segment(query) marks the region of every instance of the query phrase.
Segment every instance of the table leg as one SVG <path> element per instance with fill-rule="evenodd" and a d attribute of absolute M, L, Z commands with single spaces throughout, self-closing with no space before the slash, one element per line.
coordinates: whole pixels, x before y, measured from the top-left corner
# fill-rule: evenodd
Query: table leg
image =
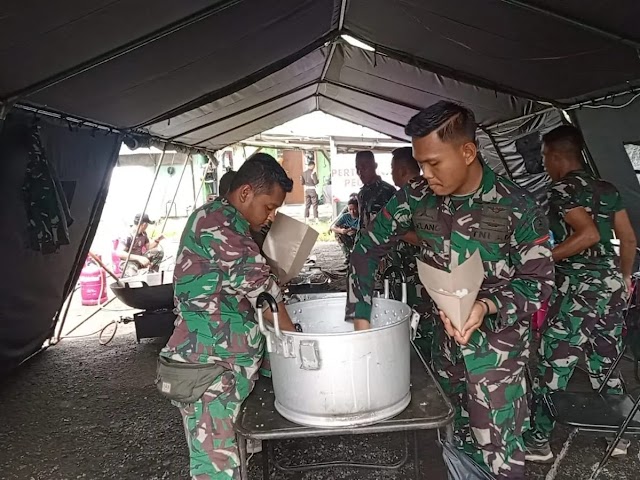
<path fill-rule="evenodd" d="M 262 441 L 263 446 L 262 450 L 263 462 L 263 480 L 270 480 L 270 456 L 272 452 L 272 447 L 271 442 L 265 440 Z"/>
<path fill-rule="evenodd" d="M 420 458 L 418 432 L 417 430 L 414 430 L 413 435 L 414 452 L 413 454 L 414 472 L 414 476 L 415 480 L 421 480 Z"/>
<path fill-rule="evenodd" d="M 245 437 L 241 435 L 237 434 L 237 439 L 239 452 L 240 470 L 240 474 L 241 480 L 248 480 L 248 474 L 247 469 L 248 471 L 247 456 L 247 442 Z"/>

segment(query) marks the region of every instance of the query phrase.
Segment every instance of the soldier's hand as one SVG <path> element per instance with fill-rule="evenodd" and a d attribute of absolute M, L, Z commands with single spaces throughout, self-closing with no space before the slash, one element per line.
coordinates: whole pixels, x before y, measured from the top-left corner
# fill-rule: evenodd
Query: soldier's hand
<path fill-rule="evenodd" d="M 144 268 L 148 267 L 150 265 L 150 261 L 147 257 L 143 256 L 139 256 L 137 259 L 137 262 Z"/>
<path fill-rule="evenodd" d="M 467 321 L 463 327 L 462 332 L 456 331 L 457 335 L 454 339 L 461 345 L 466 345 L 469 341 L 471 336 L 483 323 L 485 315 L 488 313 L 486 305 L 481 302 L 476 302 L 474 305 Z"/>
<path fill-rule="evenodd" d="M 631 276 L 625 276 L 624 280 L 628 295 L 632 293 L 632 281 Z"/>
<path fill-rule="evenodd" d="M 439 311 L 439 313 L 441 320 L 442 321 L 446 332 L 449 337 L 455 338 L 457 332 L 459 335 L 459 333 L 452 324 L 450 320 L 443 311 Z"/>
<path fill-rule="evenodd" d="M 370 329 L 370 323 L 368 320 L 364 319 L 360 319 L 356 318 L 355 320 L 354 318 L 354 330 L 357 331 L 366 330 Z"/>

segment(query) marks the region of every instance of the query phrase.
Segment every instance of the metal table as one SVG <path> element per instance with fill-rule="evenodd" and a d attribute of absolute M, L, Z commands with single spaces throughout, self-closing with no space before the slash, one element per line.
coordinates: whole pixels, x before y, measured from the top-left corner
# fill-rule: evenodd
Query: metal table
<path fill-rule="evenodd" d="M 295 424 L 283 418 L 275 409 L 275 399 L 271 379 L 262 377 L 258 380 L 252 393 L 245 402 L 236 420 L 235 426 L 240 454 L 241 478 L 247 480 L 247 456 L 246 445 L 247 439 L 261 440 L 263 444 L 263 479 L 270 479 L 270 466 L 272 462 L 277 469 L 284 472 L 297 472 L 334 467 L 346 467 L 381 470 L 397 470 L 407 462 L 409 457 L 409 432 L 413 432 L 413 461 L 415 478 L 420 480 L 419 459 L 418 430 L 424 430 L 445 428 L 447 438 L 451 439 L 454 413 L 453 407 L 438 385 L 432 373 L 414 346 L 411 350 L 411 402 L 402 413 L 391 419 L 367 426 L 332 428 L 307 427 Z M 287 467 L 280 465 L 274 457 L 271 441 L 298 438 L 345 435 L 377 434 L 391 432 L 405 432 L 405 451 L 401 460 L 393 464 L 385 464 L 371 465 L 347 462 L 326 462 Z"/>

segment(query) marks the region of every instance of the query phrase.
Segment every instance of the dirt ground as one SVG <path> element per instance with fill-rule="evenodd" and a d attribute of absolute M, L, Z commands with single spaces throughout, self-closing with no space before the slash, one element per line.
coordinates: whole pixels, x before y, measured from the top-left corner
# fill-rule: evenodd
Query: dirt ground
<path fill-rule="evenodd" d="M 0 479 L 15 480 L 117 479 L 122 480 L 188 479 L 188 456 L 179 415 L 175 408 L 157 394 L 153 383 L 157 353 L 164 344 L 163 339 L 145 340 L 136 345 L 133 324 L 120 325 L 114 339 L 106 346 L 99 345 L 97 336 L 67 339 L 32 359 L 0 386 Z M 331 439 L 317 438 L 279 443 L 275 454 L 286 464 L 325 460 L 395 461 L 401 453 L 403 436 L 395 436 L 357 436 Z M 604 440 L 581 433 L 573 442 L 556 472 L 548 475 L 549 466 L 527 465 L 527 479 L 569 480 L 586 478 L 604 452 Z M 413 471 L 411 463 L 397 472 L 377 472 L 339 468 L 327 471 L 288 475 L 274 473 L 272 478 L 285 480 L 378 479 L 399 480 L 413 478 Z M 446 474 L 433 432 L 420 436 L 420 467 L 424 479 L 446 479 Z M 640 463 L 637 442 L 633 442 L 628 458 L 610 461 L 601 479 L 632 480 L 640 479 Z M 90 334 L 122 315 L 131 315 L 130 311 L 113 311 L 126 308 L 115 301 L 104 311 L 75 331 L 74 335 Z M 335 243 L 318 244 L 315 252 L 320 266 L 336 269 L 343 260 Z M 81 321 L 91 309 L 77 306 L 77 300 L 65 327 L 65 333 Z M 261 479 L 261 454 L 257 454 L 250 461 L 250 479 Z M 559 452 L 568 434 L 566 429 L 558 428 L 553 441 L 554 452 Z M 571 385 L 573 389 L 588 389 L 586 374 L 577 372 Z M 631 362 L 624 362 L 625 378 L 632 389 L 638 386 L 631 373 Z"/>

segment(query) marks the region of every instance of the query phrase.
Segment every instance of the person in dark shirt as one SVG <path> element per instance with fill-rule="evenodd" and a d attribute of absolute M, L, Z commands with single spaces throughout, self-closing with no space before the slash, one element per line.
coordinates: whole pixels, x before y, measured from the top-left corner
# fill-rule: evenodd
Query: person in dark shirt
<path fill-rule="evenodd" d="M 349 209 L 339 217 L 331 228 L 335 235 L 337 241 L 340 245 L 345 255 L 345 263 L 348 263 L 352 248 L 353 248 L 354 244 L 355 235 L 359 227 L 359 218 L 358 203 L 357 199 L 353 198 L 348 201 L 347 209 Z"/>
<path fill-rule="evenodd" d="M 120 268 L 123 270 L 123 278 L 134 276 L 140 273 L 153 272 L 157 272 L 160 264 L 164 256 L 162 249 L 158 248 L 160 243 L 165 238 L 161 235 L 151 241 L 146 232 L 149 224 L 154 224 L 147 214 L 137 214 L 134 219 L 132 230 L 126 235 L 119 239 L 118 249 L 116 253 L 121 260 Z"/>
<path fill-rule="evenodd" d="M 316 187 L 319 183 L 317 175 L 315 171 L 315 164 L 312 160 L 308 165 L 306 170 L 303 173 L 301 177 L 301 181 L 304 188 L 305 196 L 305 212 L 304 217 L 306 222 L 309 217 L 311 207 L 313 207 L 314 222 L 318 222 L 318 197 Z"/>

